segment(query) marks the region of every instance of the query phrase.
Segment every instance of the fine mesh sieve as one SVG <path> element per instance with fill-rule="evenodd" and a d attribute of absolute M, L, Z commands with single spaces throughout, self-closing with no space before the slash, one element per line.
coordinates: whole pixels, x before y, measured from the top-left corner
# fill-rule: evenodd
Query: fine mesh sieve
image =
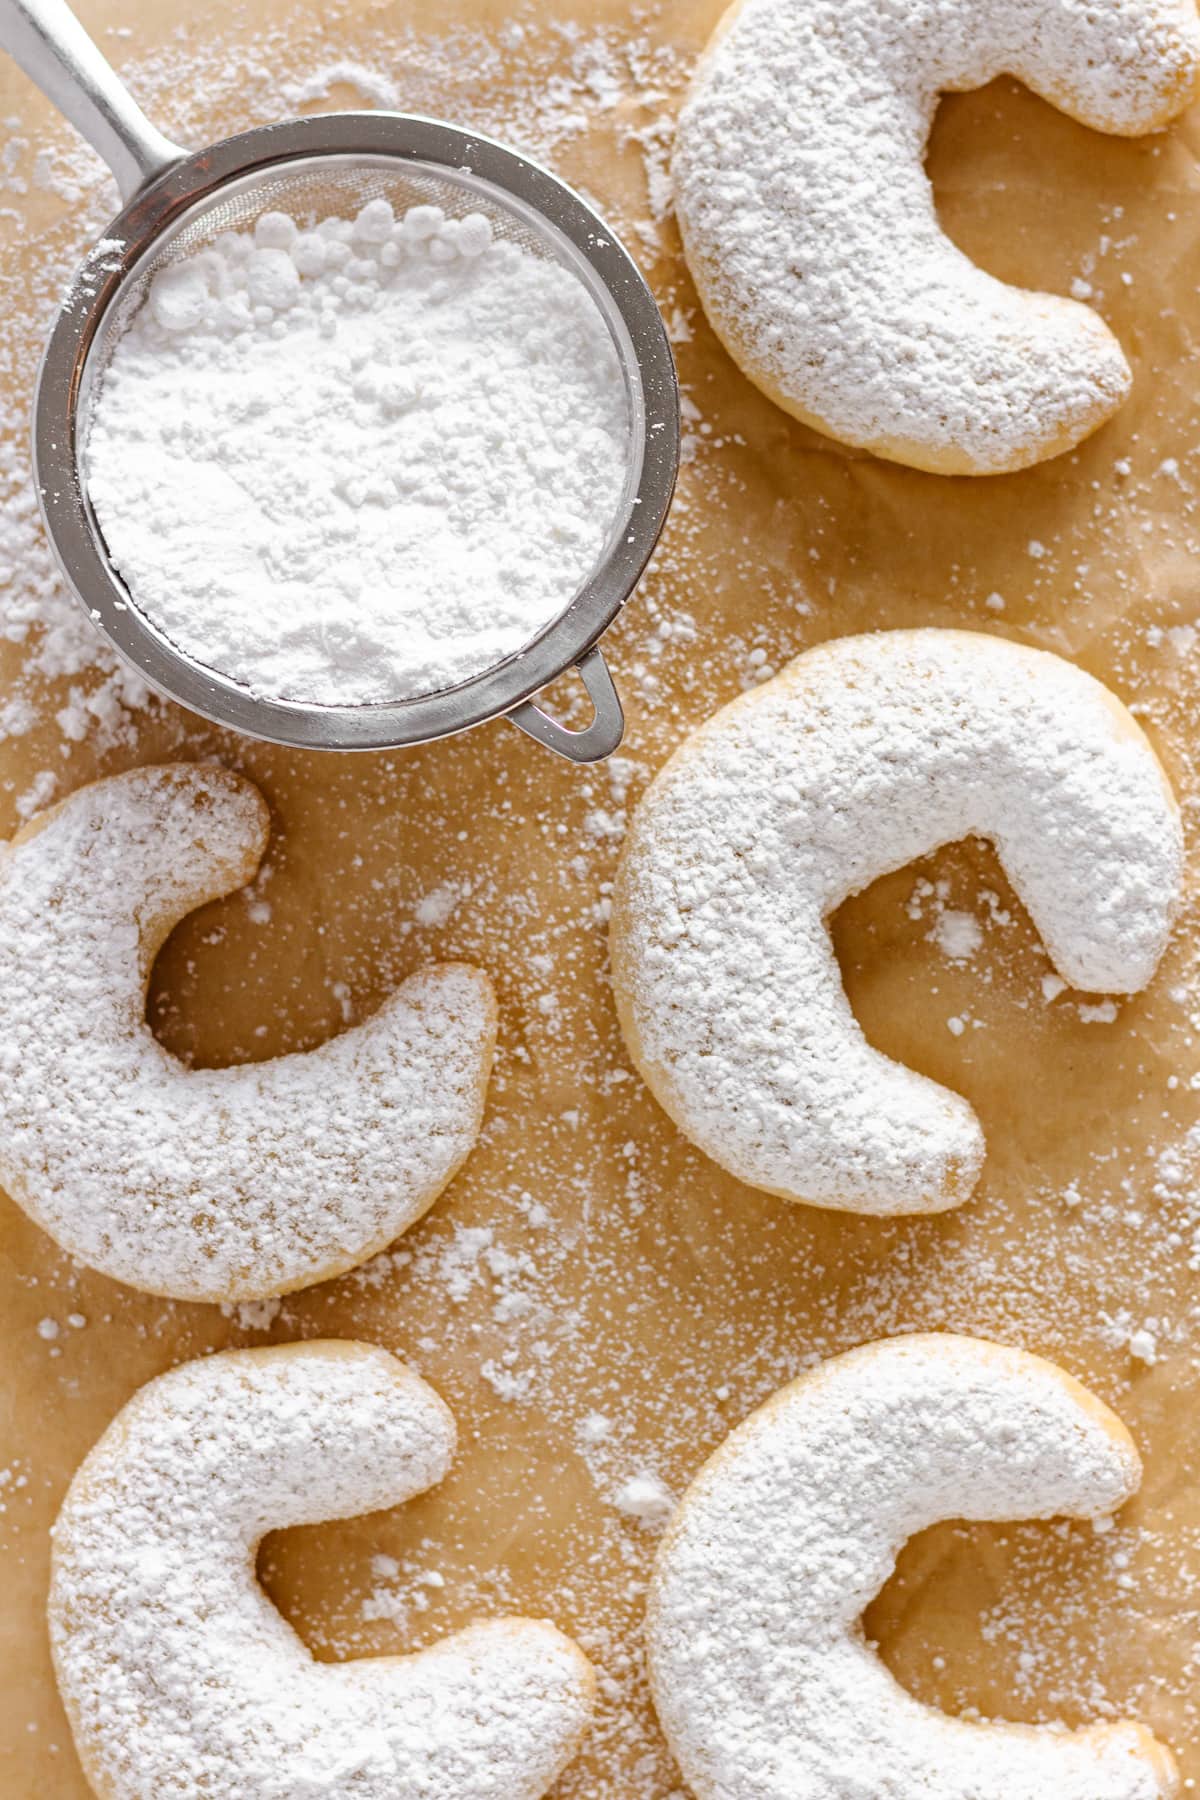
<path fill-rule="evenodd" d="M 662 529 L 672 496 L 679 457 L 678 387 L 662 317 L 640 272 L 601 218 L 576 193 L 539 165 L 488 138 L 437 120 L 383 112 L 326 114 L 253 129 L 194 154 L 176 148 L 150 126 L 62 0 L 0 0 L 0 42 L 105 158 L 121 186 L 124 209 L 85 259 L 53 328 L 41 366 L 34 412 L 34 465 L 48 536 L 69 585 L 120 654 L 157 689 L 215 722 L 256 737 L 315 749 L 381 749 L 429 741 L 503 715 L 545 744 L 576 761 L 593 761 L 617 748 L 623 725 L 620 703 L 597 642 L 636 586 Z M 336 707 L 263 698 L 181 651 L 138 609 L 109 556 L 81 479 L 91 402 L 113 348 L 162 267 L 200 251 L 223 230 L 246 231 L 265 211 L 286 211 L 304 227 L 333 216 L 349 218 L 376 197 L 386 197 L 399 217 L 415 204 L 438 204 L 451 218 L 484 211 L 496 234 L 566 267 L 582 282 L 605 322 L 623 372 L 629 425 L 628 464 L 623 492 L 597 564 L 557 616 L 517 652 L 478 675 L 440 692 L 389 702 Z M 532 703 L 533 694 L 577 665 L 596 712 L 587 729 L 571 732 Z"/>

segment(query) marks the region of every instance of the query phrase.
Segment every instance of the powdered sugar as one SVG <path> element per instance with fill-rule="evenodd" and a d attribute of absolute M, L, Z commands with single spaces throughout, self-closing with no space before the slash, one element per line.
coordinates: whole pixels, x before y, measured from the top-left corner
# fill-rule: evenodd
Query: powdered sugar
<path fill-rule="evenodd" d="M 795 1800 L 799 1795 L 878 1800 L 1045 1800 L 1157 1800 L 1178 1791 L 1171 1757 L 1143 1728 L 1125 1723 L 1066 1733 L 956 1720 L 922 1706 L 898 1686 L 863 1639 L 859 1616 L 890 1575 L 903 1541 L 938 1520 L 1046 1518 L 1057 1513 L 1105 1519 L 1137 1490 L 1141 1470 L 1132 1441 L 1118 1420 L 1077 1383 L 1041 1359 L 967 1338 L 927 1335 L 877 1344 L 834 1360 L 775 1395 L 729 1437 L 687 1491 L 659 1555 L 649 1603 L 648 1650 L 659 1718 L 697 1800 Z"/>
<path fill-rule="evenodd" d="M 793 1199 L 875 1213 L 936 1210 L 960 1203 L 972 1189 L 984 1152 L 979 1124 L 967 1102 L 871 1049 L 850 1011 L 824 921 L 846 897 L 939 845 L 974 832 L 993 839 L 1064 977 L 1085 989 L 1136 991 L 1153 975 L 1182 885 L 1182 845 L 1178 814 L 1161 768 L 1132 719 L 1098 683 L 1061 659 L 983 635 L 928 630 L 843 639 L 807 652 L 773 681 L 732 703 L 690 737 L 644 797 L 626 845 L 613 915 L 614 973 L 626 1042 L 656 1096 L 689 1137 L 742 1180 Z"/>
<path fill-rule="evenodd" d="M 598 558 L 617 511 L 628 462 L 628 419 L 623 377 L 612 340 L 593 300 L 574 273 L 494 233 L 483 212 L 449 219 L 440 207 L 422 203 L 397 220 L 387 199 L 373 198 L 352 221 L 333 218 L 305 231 L 280 211 L 259 218 L 254 238 L 226 232 L 208 249 L 159 273 L 100 385 L 87 452 L 88 488 L 112 556 L 138 605 L 182 650 L 263 695 L 329 703 L 380 702 L 445 688 L 503 660 L 561 612 Z"/>
<path fill-rule="evenodd" d="M 161 1048 L 144 1021 L 144 995 L 151 965 L 169 930 L 186 912 L 250 879 L 265 846 L 268 817 L 256 789 L 219 769 L 180 766 L 137 771 L 84 789 L 0 854 L 0 1181 L 41 1226 L 82 1261 L 138 1288 L 181 1297 L 225 1301 L 256 1300 L 324 1279 L 372 1256 L 427 1210 L 476 1140 L 493 1049 L 496 1010 L 487 977 L 460 964 L 429 968 L 405 982 L 372 1018 L 312 1051 L 238 1068 L 187 1070 Z"/>
<path fill-rule="evenodd" d="M 1194 1036 L 1167 985 L 1191 980 L 1190 931 L 1175 933 L 1166 977 L 1079 1050 L 1072 993 L 1047 1008 L 1038 985 L 1050 965 L 986 846 L 965 842 L 849 903 L 833 926 L 851 997 L 870 1040 L 970 1094 L 997 1150 L 974 1205 L 942 1219 L 875 1223 L 757 1200 L 695 1154 L 647 1097 L 610 1019 L 602 926 L 624 813 L 685 729 L 824 634 L 886 623 L 989 622 L 984 596 L 1002 588 L 1013 634 L 1086 659 L 1121 695 L 1145 702 L 1181 795 L 1189 793 L 1197 660 L 1148 650 L 1147 624 L 1190 618 L 1196 469 L 1181 449 L 1187 515 L 1158 509 L 1164 437 L 1191 444 L 1192 383 L 1169 381 L 1177 324 L 1154 323 L 1189 265 L 1185 145 L 1095 147 L 1006 83 L 946 109 L 934 163 L 947 216 L 1037 272 L 1059 268 L 1043 220 L 1020 230 L 1021 206 L 1062 187 L 1066 265 L 1110 231 L 1092 281 L 1161 371 L 1153 406 L 1114 425 L 1136 473 L 1118 489 L 1102 440 L 1045 484 L 936 490 L 813 443 L 737 381 L 704 327 L 666 222 L 656 256 L 641 140 L 661 145 L 701 21 L 694 8 L 654 6 L 597 28 L 595 10 L 536 8 L 478 28 L 453 4 L 431 12 L 289 9 L 204 36 L 149 20 L 131 40 L 107 38 L 152 116 L 189 144 L 289 112 L 288 79 L 355 106 L 347 55 L 395 88 L 394 105 L 463 120 L 525 146 L 593 195 L 645 257 L 681 348 L 690 456 L 667 541 L 612 644 L 630 713 L 633 776 L 627 797 L 609 792 L 609 764 L 547 786 L 542 761 L 486 737 L 367 768 L 243 753 L 278 809 L 272 881 L 252 893 L 275 914 L 270 929 L 245 930 L 246 901 L 192 916 L 157 969 L 150 1018 L 173 1051 L 206 1061 L 255 1053 L 257 1019 L 273 1051 L 311 1043 L 340 1012 L 324 982 L 364 1003 L 426 959 L 460 958 L 497 971 L 508 1023 L 482 1142 L 444 1200 L 372 1272 L 286 1298 L 272 1334 L 361 1336 L 403 1350 L 452 1402 L 463 1437 L 458 1478 L 402 1511 L 268 1544 L 268 1583 L 318 1657 L 390 1653 L 501 1611 L 531 1611 L 567 1626 L 603 1669 L 601 1724 L 558 1785 L 571 1800 L 682 1800 L 685 1788 L 654 1723 L 642 1672 L 643 1586 L 658 1539 L 609 1504 L 624 1481 L 651 1465 L 675 1493 L 740 1416 L 813 1361 L 864 1339 L 935 1323 L 1023 1344 L 1084 1370 L 1167 1468 L 1194 1455 L 1184 1393 L 1199 1338 L 1187 1258 L 1195 1223 L 1196 1167 L 1169 1202 L 1154 1199 L 1145 1153 L 1193 1117 Z M 1103 1540 L 1087 1526 L 957 1527 L 914 1545 L 869 1626 L 898 1677 L 925 1702 L 1034 1719 L 1143 1716 L 1197 1765 L 1196 1534 L 1161 1479 Z M 211 1307 L 159 1306 L 80 1271 L 9 1210 L 24 1252 L 7 1285 L 14 1328 L 10 1439 L 30 1487 L 10 1497 L 2 1541 L 14 1578 L 13 1686 L 4 1750 L 39 1793 L 78 1800 L 89 1793 L 40 1676 L 41 1548 L 64 1471 L 141 1374 L 238 1335 Z M 460 1225 L 493 1227 L 497 1246 L 535 1259 L 537 1312 L 501 1326 L 488 1273 L 452 1311 L 434 1256 Z M 10 271 L 0 345 L 24 340 L 79 224 L 34 243 L 22 203 L 5 193 Z M 360 1619 L 375 1549 L 446 1574 L 403 1629 Z M 906 898 L 924 874 L 984 927 L 985 948 L 962 969 L 924 940 L 938 909 L 910 926 Z M 33 673 L 38 742 L 7 750 L 22 792 L 35 753 L 69 790 L 93 774 L 97 728 L 69 754 Z M 1169 1316 L 1187 1337 L 1149 1373 L 1098 1340 L 1098 1310 Z M 537 1380 L 521 1407 L 497 1399 L 478 1367 L 513 1350 Z M 15 367 L 4 424 L 23 457 L 33 353 Z M 160 759 L 181 729 L 211 754 L 201 725 L 152 719 L 137 753 Z M 98 227 L 97 178 L 58 124 L 50 126 Z M 77 1304 L 92 1328 L 41 1345 L 35 1321 Z M 465 895 L 445 926 L 417 921 L 418 902 L 448 882 Z M 1165 209 L 1179 206 L 1178 257 L 1147 258 Z M 605 1445 L 576 1460 L 576 1433 L 598 1410 L 612 1423 Z M 617 73 L 621 103 L 599 110 L 591 67 Z M 39 565 L 24 559 L 0 601 L 24 602 Z M 970 1002 L 976 1022 L 957 1043 L 939 1021 Z M 530 1187 L 549 1223 L 535 1229 L 517 1194 Z M 1117 267 L 1138 276 L 1139 306 L 1123 302 Z M 1041 563 L 1023 557 L 1030 536 L 1050 547 Z"/>
<path fill-rule="evenodd" d="M 23 649 L 24 684 L 0 701 L 0 743 L 26 735 L 45 717 L 44 708 L 34 705 L 27 690 L 32 683 L 68 682 L 54 706 L 60 738 L 67 746 L 90 738 L 103 746 L 123 736 L 130 715 L 145 709 L 151 696 L 144 682 L 111 653 L 78 603 L 64 591 L 42 533 L 27 461 L 28 419 L 0 415 L 0 640 Z"/>
<path fill-rule="evenodd" d="M 944 235 L 922 164 L 940 90 L 980 87 L 1001 71 L 1014 73 L 1065 110 L 1102 130 L 1133 134 L 1156 128 L 1188 105 L 1200 70 L 1200 30 L 1192 0 L 1129 0 L 1117 7 L 1086 7 L 1069 0 L 805 0 L 743 0 L 704 64 L 680 123 L 673 168 L 684 241 L 707 311 L 737 360 L 790 410 L 843 440 L 921 467 L 980 473 L 1022 467 L 1069 447 L 1107 418 L 1128 392 L 1130 373 L 1120 346 L 1095 314 L 1077 302 L 1014 289 L 976 268 Z"/>
<path fill-rule="evenodd" d="M 421 1800 L 433 1794 L 464 1800 L 538 1800 L 572 1754 L 588 1721 L 592 1681 L 586 1660 L 553 1626 L 520 1618 L 478 1624 L 413 1656 L 320 1666 L 265 1597 L 254 1577 L 255 1550 L 269 1528 L 349 1516 L 403 1503 L 444 1478 L 454 1452 L 454 1420 L 432 1389 L 383 1351 L 359 1344 L 319 1342 L 264 1351 L 231 1352 L 177 1369 L 141 1390 L 83 1464 L 57 1522 L 50 1619 L 57 1674 L 82 1761 L 96 1789 L 115 1800 L 200 1800 L 293 1800 L 351 1794 L 364 1800 Z"/>
<path fill-rule="evenodd" d="M 648 1527 L 662 1526 L 673 1511 L 673 1501 L 668 1489 L 657 1474 L 643 1472 L 630 1477 L 613 1495 L 613 1504 L 618 1511 Z"/>

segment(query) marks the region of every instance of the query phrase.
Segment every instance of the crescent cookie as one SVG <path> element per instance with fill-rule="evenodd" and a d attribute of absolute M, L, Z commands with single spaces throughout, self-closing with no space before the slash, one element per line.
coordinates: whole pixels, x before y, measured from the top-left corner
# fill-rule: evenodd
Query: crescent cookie
<path fill-rule="evenodd" d="M 1096 314 L 1076 301 L 1014 288 L 983 272 L 949 240 L 939 222 L 923 161 L 940 92 L 976 88 L 1007 71 L 1079 121 L 1111 134 L 1134 135 L 1160 128 L 1188 106 L 1200 75 L 1200 26 L 1192 0 L 902 0 L 740 0 L 720 24 L 680 117 L 673 166 L 676 205 L 687 258 L 709 319 L 737 363 L 786 411 L 848 444 L 936 473 L 981 474 L 1020 469 L 1076 444 L 1112 414 L 1130 390 L 1131 374 L 1119 344 Z"/>
<path fill-rule="evenodd" d="M 835 1359 L 776 1393 L 726 1440 L 688 1488 L 660 1548 L 648 1601 L 648 1662 L 660 1722 L 696 1800 L 1066 1800 L 1167 1800 L 1179 1790 L 1173 1757 L 1146 1729 L 1131 1723 L 1094 1725 L 1075 1732 L 956 1720 L 919 1703 L 897 1684 L 864 1637 L 859 1616 L 892 1573 L 897 1552 L 909 1537 L 941 1519 L 998 1520 L 1105 1516 L 1135 1493 L 1142 1473 L 1133 1443 L 1120 1421 L 1075 1380 L 1040 1358 L 964 1337 L 929 1335 L 878 1343 Z"/>
<path fill-rule="evenodd" d="M 573 1755 L 590 1718 L 595 1678 L 582 1653 L 551 1624 L 519 1618 L 480 1623 L 415 1654 L 320 1665 L 268 1600 L 254 1577 L 257 1546 L 268 1529 L 346 1517 L 400 1504 L 444 1479 L 455 1449 L 454 1420 L 433 1390 L 384 1351 L 360 1343 L 315 1342 L 262 1350 L 228 1352 L 182 1366 L 145 1386 L 124 1409 L 76 1474 L 55 1527 L 49 1619 L 56 1673 L 84 1770 L 100 1800 L 435 1800 L 538 1800 Z"/>
<path fill-rule="evenodd" d="M 477 1139 L 494 1046 L 496 1005 L 486 975 L 460 964 L 430 968 L 409 979 L 370 1019 L 311 1052 L 231 1068 L 188 1070 L 161 1047 L 145 1023 L 145 995 L 154 959 L 172 927 L 189 912 L 253 878 L 270 833 L 266 805 L 250 783 L 217 767 L 180 765 L 139 770 L 84 788 L 0 847 L 0 1182 L 37 1223 L 83 1263 L 140 1289 L 189 1300 L 242 1301 L 275 1295 L 334 1276 L 374 1255 L 427 1211 Z"/>
<path fill-rule="evenodd" d="M 942 844 L 975 833 L 992 839 L 1062 978 L 1081 989 L 1132 993 L 1149 982 L 1164 948 L 1183 879 L 1179 813 L 1159 762 L 1130 714 L 1096 680 L 1054 655 L 981 634 L 926 629 L 843 638 L 802 654 L 770 682 L 726 706 L 686 740 L 640 801 L 626 842 L 612 905 L 614 992 L 629 1053 L 663 1107 L 691 1140 L 741 1181 L 792 1200 L 875 1215 L 935 1211 L 958 1205 L 973 1189 L 986 1149 L 977 1118 L 965 1100 L 872 1049 L 849 1007 L 825 921 L 848 896 Z"/>

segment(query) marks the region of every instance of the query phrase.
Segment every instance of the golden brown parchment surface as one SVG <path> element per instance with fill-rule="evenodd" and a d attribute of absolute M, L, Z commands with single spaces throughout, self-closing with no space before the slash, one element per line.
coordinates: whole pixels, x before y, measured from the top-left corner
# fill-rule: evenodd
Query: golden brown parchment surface
<path fill-rule="evenodd" d="M 184 18 L 155 0 L 110 0 L 81 9 L 122 64 L 150 57 L 141 92 L 196 136 L 290 109 L 271 93 L 339 60 L 387 71 L 402 102 L 537 140 L 534 116 L 555 110 L 553 160 L 619 218 L 671 316 L 688 403 L 688 458 L 658 565 L 608 642 L 630 719 L 623 760 L 607 771 L 573 770 L 500 724 L 453 743 L 389 757 L 320 759 L 230 740 L 169 710 L 145 717 L 121 741 L 65 743 L 55 720 L 65 685 L 36 684 L 38 723 L 0 745 L 0 830 L 44 769 L 65 793 L 99 773 L 162 757 L 220 755 L 261 783 L 275 818 L 267 881 L 181 925 L 157 966 L 149 1014 L 168 1046 L 201 1062 L 229 1062 L 312 1046 L 429 958 L 465 957 L 490 971 L 502 1001 L 502 1047 L 480 1147 L 428 1219 L 368 1272 L 287 1300 L 274 1318 L 163 1304 L 77 1269 L 0 1197 L 0 1791 L 10 1800 L 81 1800 L 86 1795 L 54 1691 L 43 1626 L 48 1528 L 72 1470 L 125 1398 L 156 1371 L 215 1346 L 334 1334 L 378 1340 L 410 1360 L 453 1406 L 462 1442 L 451 1480 L 405 1510 L 273 1539 L 263 1555 L 270 1590 L 319 1656 L 381 1653 L 432 1640 L 478 1612 L 545 1613 L 578 1637 L 604 1672 L 604 1703 L 588 1748 L 556 1790 L 561 1800 L 664 1800 L 679 1786 L 639 1687 L 639 1624 L 654 1535 L 610 1503 L 629 1475 L 657 1472 L 674 1491 L 749 1407 L 812 1360 L 892 1330 L 948 1326 L 1041 1350 L 1096 1387 L 1132 1427 L 1147 1461 L 1143 1494 L 1108 1533 L 1076 1525 L 943 1526 L 911 1545 L 869 1621 L 897 1675 L 932 1704 L 1027 1720 L 1136 1712 L 1174 1747 L 1189 1778 L 1200 1776 L 1195 1690 L 1200 1558 L 1200 1310 L 1196 1015 L 1195 893 L 1152 989 L 1113 1008 L 1063 992 L 989 849 L 957 845 L 849 903 L 835 931 L 854 1005 L 874 1043 L 967 1094 L 986 1126 L 990 1158 L 977 1196 L 949 1217 L 887 1225 L 791 1207 L 741 1187 L 687 1147 L 627 1069 L 607 984 L 603 903 L 627 806 L 685 729 L 768 668 L 825 636 L 877 626 L 935 624 L 1001 631 L 1072 656 L 1139 708 L 1192 819 L 1200 792 L 1198 762 L 1196 331 L 1200 325 L 1200 112 L 1159 141 L 1121 142 L 1088 133 L 1008 81 L 945 102 L 930 158 L 941 210 L 957 241 L 1000 277 L 1064 291 L 1085 280 L 1135 362 L 1136 392 L 1118 419 L 1076 454 L 1021 476 L 972 482 L 915 474 L 844 450 L 791 423 L 738 377 L 699 317 L 654 180 L 680 81 L 718 12 L 716 0 L 637 8 L 619 0 L 564 0 L 516 13 L 491 1 L 199 8 Z M 0 221 L 2 308 L 10 341 L 4 404 L 21 406 L 44 313 L 35 276 L 70 238 L 70 203 L 9 179 Z M 1 67 L 0 110 L 30 159 L 45 135 L 66 152 L 71 140 L 15 71 Z M 979 948 L 955 962 L 946 910 L 977 920 Z M 354 70 L 311 103 L 358 104 Z M 17 682 L 30 643 L 3 647 L 3 679 Z M 1127 1338 L 1148 1331 L 1155 1361 L 1133 1358 Z"/>

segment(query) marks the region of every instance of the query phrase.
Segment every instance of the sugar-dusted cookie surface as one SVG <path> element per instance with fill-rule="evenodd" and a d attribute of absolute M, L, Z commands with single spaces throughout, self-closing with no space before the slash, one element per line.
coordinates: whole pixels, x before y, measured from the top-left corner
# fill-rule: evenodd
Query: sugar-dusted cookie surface
<path fill-rule="evenodd" d="M 538 1800 L 575 1752 L 590 1717 L 594 1677 L 584 1655 L 550 1624 L 517 1617 L 480 1623 L 413 1655 L 318 1665 L 254 1578 L 256 1548 L 268 1529 L 349 1516 L 403 1503 L 444 1478 L 455 1450 L 454 1420 L 432 1389 L 383 1350 L 355 1343 L 315 1341 L 265 1350 L 229 1352 L 179 1367 L 147 1385 L 129 1402 L 77 1473 L 56 1524 L 49 1619 L 56 1670 L 83 1767 L 103 1800 L 499 1800 Z"/>
<path fill-rule="evenodd" d="M 943 1210 L 968 1197 L 985 1155 L 980 1124 L 965 1100 L 872 1049 L 851 1013 L 825 921 L 848 896 L 942 844 L 974 833 L 992 839 L 1059 972 L 1070 985 L 1096 991 L 1132 993 L 1150 981 L 1164 947 L 1183 878 L 1179 813 L 1163 770 L 1135 720 L 1105 687 L 1060 657 L 982 634 L 925 629 L 834 640 L 798 657 L 776 678 L 723 708 L 688 738 L 652 784 L 635 812 L 619 871 L 612 913 L 613 986 L 629 1052 L 660 1102 L 687 1136 L 742 1181 L 793 1200 L 876 1215 Z"/>
<path fill-rule="evenodd" d="M 494 1047 L 495 1005 L 488 977 L 460 964 L 416 973 L 367 1021 L 310 1052 L 221 1070 L 188 1070 L 159 1045 L 145 1022 L 145 994 L 155 956 L 172 927 L 189 911 L 248 882 L 260 862 L 269 830 L 266 806 L 250 783 L 218 767 L 177 765 L 134 771 L 84 788 L 0 847 L 0 1183 L 52 1237 L 81 1261 L 135 1287 L 180 1298 L 221 1301 L 263 1298 L 331 1277 L 377 1253 L 429 1208 L 476 1140 Z"/>
<path fill-rule="evenodd" d="M 841 1356 L 782 1389 L 731 1434 L 687 1490 L 660 1549 L 649 1598 L 647 1647 L 660 1721 L 696 1800 L 1036 1800 L 1163 1800 L 1179 1791 L 1173 1757 L 1142 1726 L 1108 1722 L 1074 1732 L 957 1720 L 919 1703 L 897 1684 L 865 1640 L 859 1617 L 888 1578 L 904 1540 L 937 1521 L 1106 1516 L 1136 1492 L 1142 1474 L 1136 1450 L 1122 1423 L 1078 1382 L 1040 1358 L 966 1337 L 929 1335 L 885 1341 Z"/>
<path fill-rule="evenodd" d="M 974 88 L 1007 71 L 1068 113 L 1099 130 L 1131 136 L 1159 128 L 1187 107 L 1200 74 L 1200 29 L 1193 0 L 1122 0 L 1093 6 L 1052 0 L 739 0 L 718 30 L 681 116 L 673 166 L 677 208 L 687 256 L 709 319 L 745 372 L 790 413 L 843 441 L 920 468 L 949 473 L 991 473 L 1024 467 L 1071 447 L 1109 417 L 1129 392 L 1130 369 L 1116 339 L 1096 314 L 1075 300 L 1017 289 L 983 272 L 947 238 L 937 216 L 923 160 L 940 92 Z"/>

